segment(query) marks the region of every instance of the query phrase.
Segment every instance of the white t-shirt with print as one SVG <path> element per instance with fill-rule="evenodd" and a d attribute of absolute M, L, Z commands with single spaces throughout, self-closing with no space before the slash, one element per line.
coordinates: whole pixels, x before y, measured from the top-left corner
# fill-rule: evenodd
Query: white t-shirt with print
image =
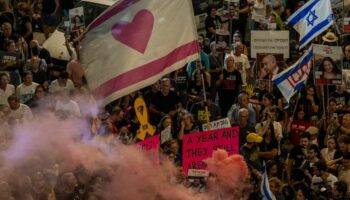
<path fill-rule="evenodd" d="M 24 103 L 28 101 L 34 96 L 36 87 L 40 84 L 33 82 L 32 83 L 32 84 L 28 86 L 23 83 L 17 86 L 16 91 L 16 93 L 19 98 L 21 103 Z"/>
<path fill-rule="evenodd" d="M 8 84 L 7 85 L 5 90 L 4 90 L 0 88 L 0 106 L 1 104 L 4 105 L 8 105 L 8 100 L 7 100 L 9 96 L 13 95 L 15 93 L 15 89 L 14 85 Z"/>

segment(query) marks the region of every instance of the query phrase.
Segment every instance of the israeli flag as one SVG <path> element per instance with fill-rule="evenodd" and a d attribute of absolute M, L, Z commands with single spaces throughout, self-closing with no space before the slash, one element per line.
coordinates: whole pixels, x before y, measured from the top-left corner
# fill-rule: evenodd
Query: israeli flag
<path fill-rule="evenodd" d="M 299 90 L 302 88 L 302 87 L 306 82 L 310 74 L 311 67 L 312 65 L 313 51 L 313 47 L 311 46 L 298 61 L 288 68 L 273 77 L 272 80 L 276 85 L 279 89 L 284 97 L 287 101 L 289 103 L 290 98 Z"/>
<path fill-rule="evenodd" d="M 300 35 L 299 44 L 301 49 L 303 47 L 314 38 L 324 31 L 333 24 L 334 20 L 333 19 L 333 15 L 330 0 L 309 0 L 305 5 L 300 8 L 291 16 L 287 19 L 287 23 L 294 27 L 294 28 Z"/>
<path fill-rule="evenodd" d="M 274 194 L 270 191 L 268 178 L 266 168 L 265 161 L 264 164 L 264 172 L 262 177 L 261 190 L 261 191 L 263 198 L 261 199 L 266 200 L 276 200 L 276 198 Z"/>

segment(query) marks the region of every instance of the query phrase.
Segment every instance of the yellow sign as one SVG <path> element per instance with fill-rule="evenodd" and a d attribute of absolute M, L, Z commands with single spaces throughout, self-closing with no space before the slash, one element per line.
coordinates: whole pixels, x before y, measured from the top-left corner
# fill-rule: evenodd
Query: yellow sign
<path fill-rule="evenodd" d="M 138 97 L 135 101 L 134 106 L 135 112 L 138 119 L 140 123 L 140 127 L 137 136 L 137 138 L 141 140 L 144 140 L 147 134 L 153 136 L 155 132 L 155 128 L 148 122 L 148 111 L 145 103 L 143 99 L 144 98 Z"/>

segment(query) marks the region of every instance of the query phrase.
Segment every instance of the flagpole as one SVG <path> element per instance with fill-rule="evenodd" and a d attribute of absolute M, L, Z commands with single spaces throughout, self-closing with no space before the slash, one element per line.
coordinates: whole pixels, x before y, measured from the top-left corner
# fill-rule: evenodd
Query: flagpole
<path fill-rule="evenodd" d="M 203 90 L 204 98 L 205 111 L 205 115 L 207 126 L 207 130 L 210 130 L 211 129 L 210 125 L 210 121 L 208 108 L 208 104 L 206 95 L 206 91 L 204 77 L 203 73 L 201 73 L 201 77 Z"/>
<path fill-rule="evenodd" d="M 324 130 L 326 130 L 326 118 L 325 103 L 324 86 L 325 88 L 324 84 L 323 86 L 321 86 L 322 103 L 322 105 L 323 109 L 322 107 L 323 116 L 322 114 L 323 118 L 323 122 Z"/>

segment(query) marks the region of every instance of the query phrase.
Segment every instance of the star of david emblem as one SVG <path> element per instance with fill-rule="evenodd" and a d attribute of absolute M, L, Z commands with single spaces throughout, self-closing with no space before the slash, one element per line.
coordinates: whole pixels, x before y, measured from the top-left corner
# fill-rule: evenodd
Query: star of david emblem
<path fill-rule="evenodd" d="M 310 11 L 307 17 L 306 16 L 307 26 L 311 25 L 312 26 L 313 26 L 316 19 L 318 19 L 318 18 L 316 14 L 316 10 L 310 10 Z"/>

